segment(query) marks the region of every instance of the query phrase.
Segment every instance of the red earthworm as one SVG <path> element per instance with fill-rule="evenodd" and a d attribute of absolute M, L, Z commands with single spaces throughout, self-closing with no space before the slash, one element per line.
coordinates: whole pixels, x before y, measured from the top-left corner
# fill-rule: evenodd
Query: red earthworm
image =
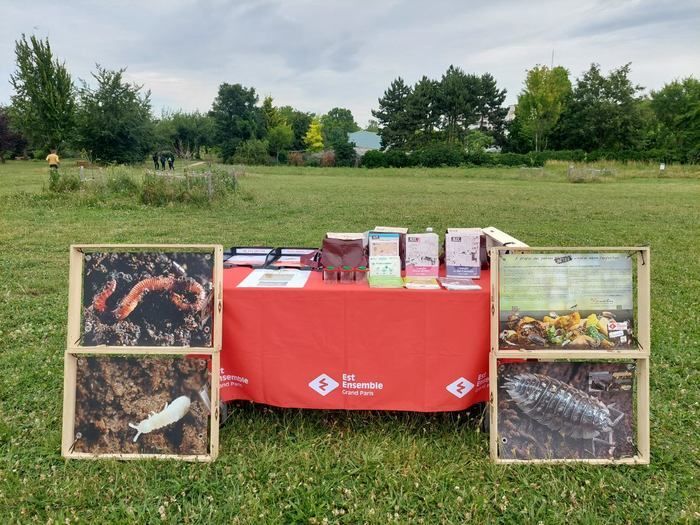
<path fill-rule="evenodd" d="M 96 311 L 101 313 L 105 311 L 106 307 L 106 302 L 116 289 L 116 280 L 112 279 L 106 283 L 106 284 L 100 292 L 96 294 L 93 300 L 93 306 Z"/>
<path fill-rule="evenodd" d="M 155 277 L 145 279 L 137 283 L 121 301 L 118 306 L 114 311 L 114 315 L 119 322 L 129 316 L 138 305 L 146 293 L 156 291 L 169 291 L 173 288 L 175 281 L 173 277 Z"/>
<path fill-rule="evenodd" d="M 206 299 L 206 294 L 203 286 L 193 279 L 187 279 L 183 280 L 178 280 L 175 287 L 184 291 L 195 295 L 196 299 L 192 302 L 185 301 L 183 295 L 173 292 L 171 295 L 171 299 L 175 306 L 182 311 L 191 311 L 196 312 L 201 310 L 204 308 Z"/>

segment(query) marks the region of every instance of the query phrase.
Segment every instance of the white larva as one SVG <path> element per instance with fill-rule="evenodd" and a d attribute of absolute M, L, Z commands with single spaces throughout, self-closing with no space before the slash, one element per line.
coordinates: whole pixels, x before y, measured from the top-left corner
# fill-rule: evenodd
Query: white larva
<path fill-rule="evenodd" d="M 165 407 L 159 413 L 152 413 L 145 419 L 136 425 L 129 423 L 129 427 L 136 429 L 137 433 L 133 440 L 135 443 L 141 434 L 149 433 L 178 421 L 185 416 L 189 409 L 191 402 L 189 397 L 184 395 L 175 399 L 169 404 L 166 403 Z"/>

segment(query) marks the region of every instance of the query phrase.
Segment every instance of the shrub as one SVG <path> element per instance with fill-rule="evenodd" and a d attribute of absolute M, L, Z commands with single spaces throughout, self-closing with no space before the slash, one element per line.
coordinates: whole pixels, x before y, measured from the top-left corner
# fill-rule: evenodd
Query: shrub
<path fill-rule="evenodd" d="M 320 163 L 320 167 L 335 167 L 336 156 L 334 151 L 325 151 L 321 154 Z"/>
<path fill-rule="evenodd" d="M 394 149 L 391 149 L 384 154 L 385 166 L 390 167 L 401 168 L 409 165 L 407 154 L 403 151 Z"/>
<path fill-rule="evenodd" d="M 356 161 L 356 155 L 354 143 L 351 143 L 346 140 L 344 141 L 339 141 L 332 147 L 335 155 L 335 165 L 349 167 L 354 166 Z"/>
<path fill-rule="evenodd" d="M 316 154 L 312 154 L 312 155 L 307 156 L 304 161 L 304 166 L 311 167 L 319 167 L 321 164 L 321 159 L 320 155 Z"/>
<path fill-rule="evenodd" d="M 361 166 L 372 169 L 373 168 L 386 167 L 385 160 L 385 154 L 380 151 L 374 150 L 370 150 L 363 155 L 361 159 Z"/>
<path fill-rule="evenodd" d="M 304 157 L 302 153 L 300 152 L 290 152 L 287 157 L 287 161 L 289 165 L 296 166 L 303 166 L 304 164 Z"/>
<path fill-rule="evenodd" d="M 439 143 L 434 143 L 414 152 L 419 164 L 425 167 L 458 166 L 466 159 L 462 147 L 458 145 Z"/>
<path fill-rule="evenodd" d="M 263 165 L 270 164 L 270 157 L 268 153 L 269 146 L 266 140 L 251 139 L 244 142 L 239 145 L 233 158 L 233 163 L 247 164 L 252 165 Z"/>
<path fill-rule="evenodd" d="M 60 193 L 79 191 L 80 187 L 80 179 L 77 175 L 69 173 L 62 173 L 58 170 L 51 170 L 49 177 L 49 190 L 53 192 Z"/>

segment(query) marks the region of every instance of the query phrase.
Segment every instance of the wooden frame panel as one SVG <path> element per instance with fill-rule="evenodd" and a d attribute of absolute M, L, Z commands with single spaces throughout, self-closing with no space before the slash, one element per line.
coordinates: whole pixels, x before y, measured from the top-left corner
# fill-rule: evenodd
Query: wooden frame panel
<path fill-rule="evenodd" d="M 650 460 L 649 381 L 649 361 L 651 350 L 650 323 L 650 247 L 520 247 L 498 246 L 491 248 L 491 312 L 489 369 L 490 407 L 490 456 L 492 461 L 499 464 L 514 463 L 580 463 L 603 464 L 648 464 Z M 533 359 L 562 360 L 583 359 L 591 361 L 635 360 L 636 366 L 636 427 L 638 454 L 631 458 L 611 459 L 576 459 L 572 458 L 546 459 L 505 459 L 499 457 L 498 440 L 498 359 Z M 555 349 L 543 350 L 517 349 L 501 350 L 499 346 L 500 310 L 499 289 L 499 256 L 501 252 L 523 253 L 552 252 L 629 252 L 637 254 L 637 302 L 635 310 L 637 317 L 637 332 L 638 348 L 625 350 L 559 350 Z"/>
<path fill-rule="evenodd" d="M 222 245 L 200 244 L 77 244 L 70 247 L 68 318 L 66 349 L 64 355 L 64 392 L 61 454 L 67 458 L 96 459 L 176 459 L 184 461 L 209 462 L 217 459 L 219 450 L 220 389 L 220 353 L 222 341 L 223 281 L 223 249 Z M 210 359 L 211 367 L 210 380 L 209 453 L 199 455 L 111 453 L 97 454 L 73 451 L 76 402 L 77 356 L 87 354 L 107 358 L 116 355 L 134 356 L 138 355 L 149 356 L 160 355 L 165 356 L 202 355 Z M 171 250 L 176 251 L 211 251 L 213 258 L 212 288 L 213 294 L 212 345 L 207 347 L 179 346 L 121 346 L 101 345 L 88 347 L 79 345 L 83 302 L 83 285 L 84 253 L 102 249 L 118 252 Z"/>

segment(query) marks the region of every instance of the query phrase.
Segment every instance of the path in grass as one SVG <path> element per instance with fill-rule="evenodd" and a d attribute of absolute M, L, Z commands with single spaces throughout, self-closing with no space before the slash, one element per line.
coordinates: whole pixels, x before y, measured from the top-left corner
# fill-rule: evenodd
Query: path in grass
<path fill-rule="evenodd" d="M 508 523 L 528 521 L 537 523 L 691 521 L 700 519 L 698 469 L 700 422 L 700 181 L 647 179 L 577 185 L 494 170 L 474 178 L 454 170 L 360 172 L 265 169 L 242 177 L 240 194 L 210 208 L 173 207 L 147 208 L 128 198 L 103 201 L 80 196 L 0 195 L 0 503 L 0 515 L 11 521 L 143 521 L 273 523 L 328 522 L 464 522 L 467 518 Z M 215 242 L 225 244 L 319 245 L 325 230 L 358 231 L 378 224 L 405 225 L 417 230 L 429 226 L 441 231 L 450 226 L 496 226 L 533 245 L 651 245 L 653 290 L 652 425 L 652 464 L 648 467 L 533 466 L 495 467 L 488 462 L 488 441 L 458 414 L 438 415 L 301 411 L 242 405 L 222 431 L 221 458 L 211 466 L 173 463 L 64 462 L 59 456 L 63 350 L 65 343 L 68 244 L 78 242 Z M 2 186 L 12 177 L 0 166 Z"/>

